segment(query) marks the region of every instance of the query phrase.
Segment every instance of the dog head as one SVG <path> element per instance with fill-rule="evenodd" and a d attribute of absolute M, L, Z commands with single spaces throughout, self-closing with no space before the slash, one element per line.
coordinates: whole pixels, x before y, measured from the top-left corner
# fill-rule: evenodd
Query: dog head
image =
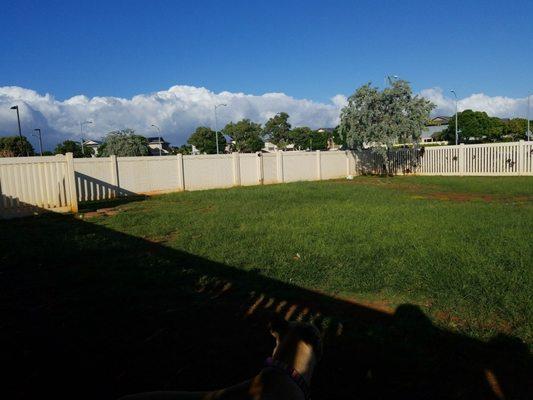
<path fill-rule="evenodd" d="M 299 358 L 307 358 L 318 361 L 322 354 L 322 338 L 319 330 L 312 323 L 296 322 L 290 322 L 278 316 L 272 319 L 270 323 L 270 331 L 276 341 L 276 345 L 273 351 L 272 358 L 284 360 L 295 360 Z"/>

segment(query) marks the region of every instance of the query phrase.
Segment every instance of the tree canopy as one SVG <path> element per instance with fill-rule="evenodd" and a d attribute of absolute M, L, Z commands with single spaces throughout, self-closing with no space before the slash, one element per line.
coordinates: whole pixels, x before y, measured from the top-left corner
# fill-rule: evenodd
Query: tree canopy
<path fill-rule="evenodd" d="M 128 128 L 121 130 L 113 131 L 107 134 L 102 145 L 99 149 L 99 155 L 106 157 L 111 155 L 120 156 L 145 156 L 150 155 L 150 150 L 148 146 L 148 141 L 144 136 L 136 135 L 134 130 Z"/>
<path fill-rule="evenodd" d="M 217 148 L 216 133 L 211 128 L 207 127 L 198 127 L 190 136 L 187 142 L 190 144 L 195 146 L 201 153 L 212 154 L 216 154 Z M 220 152 L 223 153 L 226 145 L 226 141 L 223 135 L 219 133 L 218 137 L 219 149 Z"/>
<path fill-rule="evenodd" d="M 262 131 L 261 125 L 253 122 L 248 119 L 244 119 L 236 123 L 231 122 L 226 125 L 223 130 L 223 133 L 233 139 L 232 149 L 238 152 L 255 152 L 259 151 L 264 147 L 264 143 L 261 137 Z"/>
<path fill-rule="evenodd" d="M 381 91 L 376 87 L 372 87 L 370 83 L 363 85 L 348 99 L 348 103 L 341 111 L 340 135 L 345 137 L 347 142 L 351 147 L 360 148 L 365 144 L 375 144 L 374 150 L 386 156 L 386 149 L 391 147 L 396 143 L 417 141 L 429 117 L 431 111 L 435 106 L 429 101 L 417 95 L 413 96 L 411 87 L 407 81 L 403 80 L 392 81 L 390 86 Z"/>
<path fill-rule="evenodd" d="M 9 136 L 5 137 L 0 137 L 0 157 L 9 157 L 32 156 L 34 155 L 34 151 L 33 147 L 26 137 L 22 135 L 22 139 L 18 136 Z"/>
<path fill-rule="evenodd" d="M 73 157 L 78 158 L 87 157 L 91 157 L 94 153 L 93 149 L 89 147 L 85 146 L 84 147 L 83 151 L 80 143 L 75 141 L 69 140 L 65 140 L 57 145 L 54 150 L 54 154 L 65 154 L 69 152 L 73 153 Z"/>
<path fill-rule="evenodd" d="M 278 147 L 283 148 L 291 143 L 291 124 L 288 122 L 289 116 L 286 112 L 280 112 L 266 122 L 263 130 L 263 134 L 265 139 L 277 145 Z"/>
<path fill-rule="evenodd" d="M 459 131 L 459 143 L 466 143 L 494 142 L 502 139 L 504 123 L 499 118 L 493 117 L 489 117 L 486 112 L 475 111 L 468 109 L 457 114 Z M 451 144 L 455 144 L 455 115 L 450 118 L 448 127 L 439 134 L 437 139 L 446 140 Z"/>

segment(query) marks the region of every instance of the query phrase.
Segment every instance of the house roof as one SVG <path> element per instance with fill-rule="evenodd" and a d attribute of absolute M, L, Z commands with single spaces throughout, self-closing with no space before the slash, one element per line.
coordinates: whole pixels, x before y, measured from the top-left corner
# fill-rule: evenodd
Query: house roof
<path fill-rule="evenodd" d="M 85 145 L 100 145 L 101 143 L 101 141 L 93 140 L 86 140 L 82 143 Z"/>
<path fill-rule="evenodd" d="M 161 143 L 166 144 L 170 143 L 166 141 L 165 142 L 164 138 L 158 136 L 156 137 L 147 137 L 148 142 L 150 143 L 157 144 Z"/>

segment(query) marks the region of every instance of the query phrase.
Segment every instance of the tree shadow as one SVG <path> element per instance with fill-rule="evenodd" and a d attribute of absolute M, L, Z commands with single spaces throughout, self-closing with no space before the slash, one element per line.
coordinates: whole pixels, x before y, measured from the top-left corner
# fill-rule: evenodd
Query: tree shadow
<path fill-rule="evenodd" d="M 418 306 L 406 304 L 389 313 L 271 279 L 263 275 L 261 270 L 245 271 L 72 217 L 55 214 L 0 222 L 0 293 L 2 358 L 9 370 L 3 390 L 7 398 L 45 398 L 112 399 L 127 393 L 152 390 L 207 390 L 234 384 L 256 374 L 275 345 L 267 330 L 267 321 L 273 312 L 290 319 L 312 321 L 323 330 L 325 338 L 324 355 L 313 378 L 312 393 L 315 399 L 359 398 L 364 399 L 393 398 L 425 399 L 430 398 L 478 399 L 527 398 L 531 392 L 531 357 L 527 347 L 512 337 L 500 335 L 487 343 L 435 327 Z"/>

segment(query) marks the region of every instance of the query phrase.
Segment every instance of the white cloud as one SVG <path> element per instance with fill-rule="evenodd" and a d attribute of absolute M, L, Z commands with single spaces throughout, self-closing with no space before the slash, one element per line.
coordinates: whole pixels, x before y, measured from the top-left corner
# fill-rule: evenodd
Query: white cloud
<path fill-rule="evenodd" d="M 527 97 L 521 98 L 513 98 L 501 96 L 490 97 L 482 93 L 477 93 L 458 100 L 458 110 L 462 111 L 467 109 L 471 109 L 477 111 L 485 111 L 488 115 L 502 118 L 507 117 L 521 117 L 525 118 L 527 114 Z M 451 95 L 446 97 L 442 89 L 437 87 L 423 90 L 420 93 L 420 95 L 432 101 L 437 107 L 433 112 L 434 115 L 451 115 L 455 113 L 455 98 Z"/>
<path fill-rule="evenodd" d="M 15 113 L 8 108 L 16 104 L 20 106 L 23 134 L 29 136 L 33 128 L 40 127 L 43 131 L 46 147 L 51 148 L 58 142 L 69 138 L 79 140 L 80 136 L 79 121 L 93 120 L 93 125 L 87 125 L 85 137 L 98 139 L 111 130 L 129 127 L 144 135 L 155 135 L 152 124 L 160 126 L 163 136 L 174 144 L 184 143 L 192 131 L 199 125 L 214 126 L 213 105 L 223 103 L 228 105 L 218 109 L 219 129 L 228 122 L 246 118 L 262 123 L 278 112 L 284 111 L 288 113 L 293 126 L 330 127 L 338 125 L 339 111 L 347 102 L 347 97 L 339 93 L 326 103 L 294 98 L 283 93 L 268 93 L 260 95 L 226 92 L 215 93 L 205 88 L 178 85 L 159 92 L 137 95 L 129 99 L 116 97 L 88 97 L 81 94 L 60 102 L 49 94 L 42 95 L 32 90 L 19 87 L 0 87 L 0 135 L 15 134 L 17 130 Z M 459 101 L 459 109 L 483 110 L 491 115 L 503 117 L 526 116 L 526 98 L 517 99 L 498 96 L 492 97 L 482 94 L 474 94 Z M 423 89 L 420 94 L 437 104 L 436 115 L 451 115 L 454 111 L 454 100 L 439 88 Z"/>
<path fill-rule="evenodd" d="M 155 134 L 152 124 L 159 125 L 163 136 L 174 144 L 183 143 L 196 127 L 202 125 L 214 127 L 214 105 L 224 103 L 228 106 L 217 109 L 219 130 L 228 122 L 248 118 L 257 122 L 263 123 L 278 112 L 285 111 L 290 115 L 290 122 L 295 126 L 307 125 L 313 128 L 334 126 L 338 123 L 339 111 L 346 99 L 341 95 L 335 96 L 330 103 L 321 103 L 303 99 L 297 99 L 282 93 L 267 93 L 259 96 L 227 92 L 215 93 L 207 89 L 188 86 L 174 86 L 169 89 L 149 94 L 140 94 L 129 99 L 114 97 L 97 97 L 89 98 L 83 95 L 78 95 L 63 101 L 57 101 L 51 94 L 41 95 L 35 91 L 18 87 L 0 87 L 0 134 L 16 134 L 16 115 L 8 108 L 17 103 L 20 107 L 23 133 L 27 135 L 36 127 L 42 128 L 47 147 L 51 147 L 59 141 L 69 138 L 80 140 L 80 121 L 92 120 L 93 124 L 84 126 L 85 132 L 84 137 L 97 139 L 112 130 L 128 127 L 135 129 L 138 133 L 148 136 Z"/>

